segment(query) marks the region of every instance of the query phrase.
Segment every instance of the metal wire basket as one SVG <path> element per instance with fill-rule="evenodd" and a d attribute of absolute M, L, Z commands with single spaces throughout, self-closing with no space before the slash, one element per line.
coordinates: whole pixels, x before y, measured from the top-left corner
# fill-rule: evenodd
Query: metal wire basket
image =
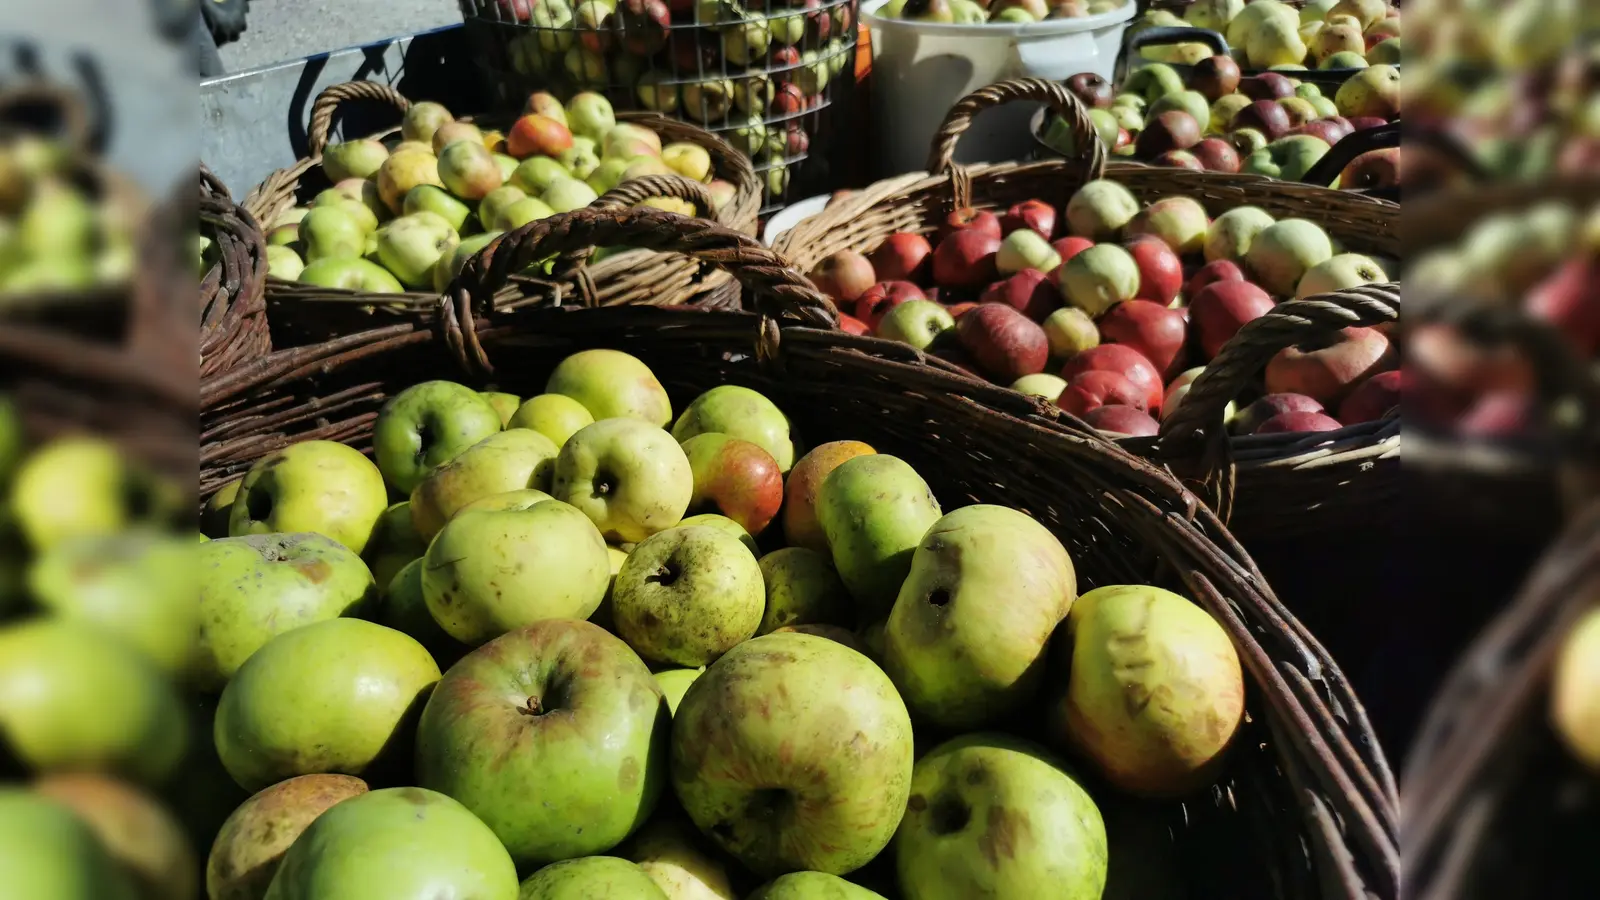
<path fill-rule="evenodd" d="M 857 0 L 620 0 L 459 0 L 469 37 L 501 107 L 520 107 L 532 91 L 550 91 L 563 101 L 579 91 L 600 91 L 619 109 L 647 109 L 702 125 L 749 155 L 765 190 L 763 215 L 784 207 L 791 196 L 805 197 L 832 188 L 827 150 L 848 120 L 855 79 Z"/>

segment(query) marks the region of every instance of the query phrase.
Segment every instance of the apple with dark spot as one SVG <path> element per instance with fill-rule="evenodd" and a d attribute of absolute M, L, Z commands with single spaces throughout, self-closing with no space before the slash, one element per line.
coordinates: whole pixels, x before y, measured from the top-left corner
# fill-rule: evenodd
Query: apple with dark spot
<path fill-rule="evenodd" d="M 1350 327 L 1323 338 L 1284 348 L 1267 363 L 1264 385 L 1269 393 L 1300 393 L 1317 400 L 1325 406 L 1336 406 L 1365 379 L 1394 366 L 1396 352 L 1388 338 L 1374 329 L 1365 327 Z"/>
<path fill-rule="evenodd" d="M 1021 377 L 1043 371 L 1049 357 L 1049 344 L 1043 329 L 1011 306 L 995 303 L 983 303 L 958 319 L 956 331 L 960 345 L 967 351 L 983 373 L 998 383 L 1009 385 Z"/>

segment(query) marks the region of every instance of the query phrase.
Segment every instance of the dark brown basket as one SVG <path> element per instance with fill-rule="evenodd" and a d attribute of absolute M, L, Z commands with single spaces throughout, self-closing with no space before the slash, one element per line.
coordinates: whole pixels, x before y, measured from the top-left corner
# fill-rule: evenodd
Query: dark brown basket
<path fill-rule="evenodd" d="M 852 437 L 901 456 L 924 473 L 944 504 L 999 503 L 1028 511 L 1067 543 L 1086 585 L 1144 582 L 1165 585 L 1193 597 L 1225 627 L 1238 648 L 1250 681 L 1247 721 L 1224 779 L 1206 794 L 1166 806 L 1193 897 L 1391 899 L 1398 896 L 1395 789 L 1362 709 L 1333 660 L 1277 600 L 1247 555 L 1209 511 L 1162 470 L 1116 447 L 1076 420 L 1019 393 L 983 384 L 902 345 L 838 332 L 831 304 L 779 257 L 743 234 L 652 209 L 586 210 L 535 222 L 508 234 L 467 266 L 430 323 L 409 322 L 336 345 L 281 351 L 246 378 L 235 373 L 225 386 L 204 385 L 201 490 L 212 492 L 276 447 L 311 438 L 338 439 L 366 450 L 376 413 L 390 396 L 423 377 L 442 377 L 509 390 L 537 390 L 556 363 L 574 350 L 598 346 L 622 348 L 650 364 L 679 405 L 712 386 L 736 382 L 764 392 L 792 416 L 796 428 L 812 443 Z M 676 250 L 733 273 L 762 315 L 633 307 L 494 309 L 487 301 L 510 273 L 541 256 L 616 244 Z"/>
<path fill-rule="evenodd" d="M 234 202 L 226 187 L 202 164 L 199 175 L 199 231 L 213 240 L 219 257 L 200 281 L 200 376 L 204 377 L 270 353 L 271 347 L 264 296 L 267 265 L 264 234 L 252 214 Z"/>
<path fill-rule="evenodd" d="M 502 300 L 531 298 L 559 306 L 572 301 L 593 306 L 626 304 L 722 306 L 737 301 L 737 287 L 729 276 L 680 255 L 633 250 L 609 256 L 591 265 L 578 261 L 547 279 L 517 278 L 502 293 Z M 273 330 L 280 345 L 315 343 L 403 318 L 435 304 L 435 295 L 424 291 L 379 295 L 301 285 L 268 276 L 266 294 Z M 269 175 L 242 203 L 267 230 L 281 214 L 329 186 L 320 166 L 321 151 L 327 146 L 334 118 L 344 103 L 360 101 L 382 103 L 403 114 L 411 102 L 394 89 L 378 82 L 354 81 L 328 87 L 314 101 L 308 131 L 309 157 Z M 702 145 L 711 155 L 714 173 L 736 185 L 736 196 L 713 217 L 714 221 L 744 233 L 755 234 L 763 189 L 748 158 L 714 135 L 697 126 L 652 113 L 619 112 L 616 121 L 643 125 L 657 132 L 664 142 L 684 141 Z M 706 205 L 710 197 L 702 192 L 689 196 L 669 178 L 637 179 L 666 196 L 684 197 Z M 634 184 L 610 199 L 629 197 L 632 203 L 655 195 Z M 371 135 L 382 140 L 398 138 L 397 126 Z"/>
<path fill-rule="evenodd" d="M 1102 176 L 1124 184 L 1141 202 L 1179 194 L 1196 198 L 1213 215 L 1241 205 L 1257 205 L 1276 217 L 1295 216 L 1315 221 L 1351 250 L 1399 258 L 1399 207 L 1391 202 L 1325 188 L 1252 176 L 1197 172 L 1104 162 L 1105 152 L 1082 105 L 1061 85 L 1037 79 L 1016 79 L 977 90 L 954 106 L 939 131 L 929 157 L 929 174 L 915 173 L 880 182 L 835 202 L 825 212 L 799 223 L 778 240 L 775 248 L 802 271 L 809 271 L 830 254 L 845 249 L 869 252 L 896 231 L 932 232 L 951 209 L 964 206 L 1001 210 L 1034 197 L 1061 207 L 1083 183 Z M 1180 414 L 1164 422 L 1159 443 L 1145 439 L 1126 443 L 1134 451 L 1155 456 L 1206 487 L 1203 493 L 1241 538 L 1319 533 L 1363 523 L 1392 495 L 1399 464 L 1398 426 L 1389 420 L 1313 436 L 1289 434 L 1222 440 L 1220 421 L 1224 406 L 1248 383 L 1277 349 L 1348 325 L 1393 322 L 1399 315 L 1398 289 L 1376 285 L 1362 291 L 1279 305 L 1280 314 L 1242 332 L 1195 385 Z M 1075 159 L 962 166 L 952 163 L 953 148 L 976 114 L 987 108 L 1019 100 L 1042 102 L 1071 122 L 1083 155 Z M 1196 439 L 1204 423 L 1208 441 Z"/>
<path fill-rule="evenodd" d="M 1561 745 L 1549 722 L 1548 685 L 1556 655 L 1575 622 L 1600 601 L 1600 506 L 1592 506 L 1576 519 L 1536 568 L 1518 596 L 1468 650 L 1436 696 L 1405 768 L 1402 842 L 1407 896 L 1422 900 L 1570 900 L 1600 896 L 1600 861 L 1593 852 L 1600 835 L 1600 776 L 1584 769 Z"/>

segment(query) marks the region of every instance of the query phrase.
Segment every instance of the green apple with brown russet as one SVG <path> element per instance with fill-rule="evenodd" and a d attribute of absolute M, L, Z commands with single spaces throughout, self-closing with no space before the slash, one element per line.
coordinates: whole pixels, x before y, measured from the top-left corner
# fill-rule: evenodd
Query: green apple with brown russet
<path fill-rule="evenodd" d="M 767 451 L 777 463 L 781 472 L 788 472 L 795 460 L 794 448 L 788 418 L 765 396 L 751 389 L 736 385 L 722 385 L 704 392 L 688 406 L 673 425 L 672 434 L 680 443 L 702 433 L 719 432 L 749 441 Z"/>
<path fill-rule="evenodd" d="M 404 216 L 410 216 L 417 213 L 426 212 L 437 215 L 449 224 L 450 228 L 458 233 L 465 227 L 473 209 L 443 188 L 435 185 L 418 185 L 407 193 L 402 204 L 402 212 Z"/>
<path fill-rule="evenodd" d="M 490 435 L 435 469 L 412 491 L 410 505 L 413 525 L 423 540 L 430 541 L 458 511 L 474 501 L 490 496 L 527 488 L 548 491 L 558 449 L 546 436 L 528 429 L 512 429 Z"/>
<path fill-rule="evenodd" d="M 291 778 L 258 792 L 235 809 L 221 826 L 210 849 L 205 871 L 207 896 L 224 900 L 246 900 L 263 896 L 283 858 L 295 840 L 320 815 L 335 804 L 367 792 L 369 786 L 362 780 L 353 776 L 323 774 Z"/>
<path fill-rule="evenodd" d="M 403 284 L 414 289 L 432 289 L 435 266 L 453 252 L 459 241 L 459 235 L 446 218 L 425 210 L 401 216 L 384 225 L 377 233 L 376 251 L 379 261 Z"/>
<path fill-rule="evenodd" d="M 887 616 L 911 567 L 913 553 L 925 533 L 941 515 L 940 505 L 925 481 L 910 465 L 897 457 L 874 453 L 847 459 L 829 473 L 818 490 L 815 507 L 836 570 L 856 602 L 857 621 L 870 622 Z"/>
<path fill-rule="evenodd" d="M 429 472 L 485 438 L 501 431 L 499 414 L 478 392 L 457 383 L 436 380 L 419 383 L 405 389 L 384 405 L 373 427 L 374 459 L 386 482 L 397 492 L 408 496 Z"/>
<path fill-rule="evenodd" d="M 719 530 L 702 526 L 671 528 L 646 538 L 630 553 L 617 574 L 613 589 L 613 618 L 618 634 L 645 659 L 687 667 L 704 666 L 755 634 L 762 620 L 765 598 L 760 564 L 739 540 Z"/>
<path fill-rule="evenodd" d="M 376 174 L 390 154 L 386 146 L 380 141 L 373 139 L 361 139 L 333 144 L 324 149 L 321 161 L 323 171 L 330 182 L 337 183 L 350 178 L 368 179 Z"/>
<path fill-rule="evenodd" d="M 594 522 L 608 541 L 637 542 L 680 523 L 693 495 L 693 474 L 686 456 L 672 435 L 641 420 L 629 418 L 603 418 L 575 433 L 560 450 L 553 475 L 551 492 L 557 499 L 574 505 Z"/>
<path fill-rule="evenodd" d="M 539 432 L 554 442 L 559 449 L 573 434 L 596 421 L 586 407 L 576 399 L 562 394 L 546 393 L 529 398 L 520 405 L 507 422 L 507 428 L 526 428 Z"/>
<path fill-rule="evenodd" d="M 848 592 L 826 556 L 804 547 L 785 547 L 761 557 L 760 564 L 766 595 L 765 610 L 757 634 L 768 634 L 780 628 L 798 625 L 828 625 L 843 626 L 853 624 L 852 603 Z"/>
<path fill-rule="evenodd" d="M 302 441 L 259 458 L 244 478 L 230 513 L 230 535 L 315 532 L 336 540 L 358 554 L 365 548 L 388 504 L 381 473 L 365 455 L 347 445 L 332 441 Z"/>
<path fill-rule="evenodd" d="M 665 427 L 672 419 L 671 403 L 666 392 L 649 368 L 637 358 L 621 351 L 606 349 L 593 349 L 571 354 L 559 364 L 546 383 L 545 392 L 564 395 L 576 400 L 586 408 L 594 420 L 622 417 L 636 418 L 658 427 Z"/>

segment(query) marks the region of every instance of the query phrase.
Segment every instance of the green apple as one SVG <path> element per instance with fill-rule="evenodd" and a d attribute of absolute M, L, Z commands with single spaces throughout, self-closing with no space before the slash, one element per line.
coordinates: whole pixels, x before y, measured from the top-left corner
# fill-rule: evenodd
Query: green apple
<path fill-rule="evenodd" d="M 540 195 L 540 199 L 558 213 L 563 213 L 583 208 L 598 199 L 598 194 L 585 182 L 569 176 L 551 183 Z"/>
<path fill-rule="evenodd" d="M 633 158 L 602 158 L 600 165 L 584 180 L 598 195 L 603 195 L 616 187 L 623 180 L 624 174 L 633 160 Z"/>
<path fill-rule="evenodd" d="M 130 873 L 146 897 L 195 899 L 200 893 L 199 862 L 184 825 L 153 792 L 114 777 L 88 772 L 47 774 L 32 783 L 33 791 L 66 807 L 82 818 L 117 863 Z"/>
<path fill-rule="evenodd" d="M 624 856 L 639 866 L 670 900 L 737 900 L 726 868 L 707 848 L 691 823 L 679 816 L 657 818 L 646 824 L 625 846 Z M 660 683 L 662 673 L 657 673 L 656 680 Z M 669 703 L 675 707 L 675 702 L 669 696 Z"/>
<path fill-rule="evenodd" d="M 361 257 L 368 232 L 342 203 L 338 205 L 318 206 L 313 208 L 299 225 L 298 230 L 305 260 L 310 264 L 323 259 L 349 259 Z"/>
<path fill-rule="evenodd" d="M 500 210 L 498 217 L 491 227 L 495 230 L 504 232 L 516 229 L 531 222 L 554 216 L 557 212 L 542 200 L 536 197 L 525 197 L 511 203 Z"/>
<path fill-rule="evenodd" d="M 1043 236 L 1031 228 L 1018 228 L 1004 238 L 996 255 L 996 267 L 1003 277 L 1029 269 L 1045 273 L 1053 272 L 1061 263 L 1060 256 Z"/>
<path fill-rule="evenodd" d="M 226 483 L 216 490 L 205 502 L 202 507 L 200 523 L 201 531 L 210 538 L 227 537 L 232 506 L 236 499 L 243 480 L 242 476 Z"/>
<path fill-rule="evenodd" d="M 1308 48 L 1299 33 L 1298 15 L 1291 10 L 1288 16 L 1271 17 L 1259 23 L 1251 32 L 1247 43 L 1243 46 L 1248 63 L 1255 68 L 1272 68 L 1292 66 L 1300 66 L 1308 57 Z"/>
<path fill-rule="evenodd" d="M 1050 373 L 1037 373 L 1024 376 L 1011 385 L 1012 390 L 1054 402 L 1067 386 L 1067 382 L 1058 376 Z"/>
<path fill-rule="evenodd" d="M 249 900 L 263 895 L 291 845 L 321 814 L 339 802 L 367 793 L 366 782 L 352 776 L 323 774 L 292 778 L 258 792 L 231 812 L 215 836 L 206 865 L 207 896 L 219 900 Z"/>
<path fill-rule="evenodd" d="M 1175 110 L 1186 112 L 1203 125 L 1211 120 L 1211 104 L 1203 94 L 1193 90 L 1184 90 L 1174 93 L 1168 94 L 1154 101 L 1150 106 L 1147 116 L 1154 117 L 1165 111 Z"/>
<path fill-rule="evenodd" d="M 876 330 L 876 335 L 884 339 L 902 342 L 920 350 L 928 348 L 938 336 L 955 328 L 955 320 L 946 307 L 941 304 L 923 299 L 911 299 L 894 306 L 883 317 Z M 1025 231 L 1038 237 L 1031 229 L 1022 229 L 1014 234 Z"/>
<path fill-rule="evenodd" d="M 594 522 L 608 541 L 637 542 L 680 523 L 693 494 L 693 474 L 686 455 L 671 434 L 634 418 L 603 418 L 575 433 L 560 450 L 553 475 L 551 495 L 576 507 Z"/>
<path fill-rule="evenodd" d="M 49 177 L 33 185 L 30 202 L 16 220 L 14 238 L 22 250 L 32 256 L 83 259 L 89 256 L 99 231 L 95 207 L 78 187 Z"/>
<path fill-rule="evenodd" d="M 1550 677 L 1549 721 L 1563 746 L 1576 760 L 1592 769 L 1600 766 L 1600 728 L 1596 728 L 1599 692 L 1595 691 L 1600 668 L 1596 663 L 1600 658 L 1600 615 L 1592 608 L 1579 616 L 1561 639 Z"/>
<path fill-rule="evenodd" d="M 620 351 L 608 349 L 593 349 L 570 355 L 560 363 L 547 381 L 545 392 L 568 396 L 580 402 L 596 421 L 619 417 L 635 418 L 659 427 L 665 427 L 672 419 L 671 404 L 666 392 L 649 368 L 637 358 Z"/>
<path fill-rule="evenodd" d="M 458 140 L 437 151 L 438 155 L 437 169 L 441 181 L 450 194 L 467 201 L 478 201 L 504 183 L 505 179 L 491 152 L 480 140 Z"/>
<path fill-rule="evenodd" d="M 447 667 L 466 653 L 468 648 L 445 632 L 434 619 L 426 604 L 422 581 L 424 560 L 418 557 L 401 568 L 387 584 L 376 611 L 370 617 L 379 624 L 408 635 L 421 644 L 442 667 Z"/>
<path fill-rule="evenodd" d="M 1307 270 L 1296 285 L 1295 298 L 1299 299 L 1318 294 L 1329 293 L 1366 284 L 1386 282 L 1390 279 L 1381 266 L 1368 256 L 1352 253 L 1342 253 L 1333 256 Z"/>
<path fill-rule="evenodd" d="M 444 124 L 454 121 L 454 117 L 447 108 L 438 103 L 430 101 L 412 103 L 403 116 L 401 127 L 401 134 L 405 140 L 431 143 L 434 133 Z"/>
<path fill-rule="evenodd" d="M 651 814 L 667 776 L 670 715 L 664 698 L 646 666 L 621 640 L 589 622 L 552 619 L 506 634 L 468 654 L 445 674 L 426 705 L 418 729 L 415 770 L 420 784 L 457 798 L 489 825 L 520 866 L 528 867 L 609 850 L 638 828 Z"/>
<path fill-rule="evenodd" d="M 589 900 L 606 897 L 625 898 L 629 900 L 671 900 L 640 866 L 627 860 L 609 856 L 587 856 L 556 862 L 539 869 L 522 882 L 518 900 Z"/>
<path fill-rule="evenodd" d="M 4 871 L 7 896 L 60 900 L 139 900 L 131 873 L 112 857 L 85 819 L 67 805 L 20 786 L 0 787 L 0 871 Z"/>
<path fill-rule="evenodd" d="M 981 896 L 1045 896 L 1059 900 L 1100 900 L 1106 883 L 1108 851 L 1104 822 L 1091 796 L 1065 766 L 1042 748 L 1006 735 L 980 733 L 957 738 L 935 748 L 916 763 L 907 813 L 894 838 L 897 879 L 906 895 L 927 900 L 941 900 Z M 1006 853 L 995 852 L 991 841 L 1000 822 L 1010 823 Z"/>
<path fill-rule="evenodd" d="M 215 540 L 199 546 L 199 606 L 200 624 L 197 670 L 201 685 L 218 690 L 249 657 L 274 636 L 310 623 L 366 612 L 375 598 L 376 588 L 367 566 L 350 549 L 318 533 L 252 535 Z"/>
<path fill-rule="evenodd" d="M 434 267 L 453 252 L 459 240 L 459 236 L 448 220 L 434 212 L 421 211 L 397 217 L 378 230 L 376 250 L 379 262 L 403 284 L 414 289 L 432 288 Z"/>
<path fill-rule="evenodd" d="M 434 185 L 424 184 L 412 188 L 405 196 L 402 206 L 402 215 L 407 216 L 422 212 L 429 212 L 437 215 L 449 224 L 450 228 L 458 233 L 462 230 L 472 212 L 471 208 L 460 199 L 452 195 L 445 188 Z"/>
<path fill-rule="evenodd" d="M 754 557 L 758 557 L 760 552 L 755 540 L 740 523 L 724 515 L 711 513 L 684 517 L 675 527 L 709 527 L 722 532 L 740 542 L 750 553 Z"/>
<path fill-rule="evenodd" d="M 766 634 L 785 626 L 819 624 L 844 626 L 853 620 L 849 594 L 827 557 L 804 547 L 785 547 L 760 558 L 760 568 L 766 596 L 765 610 L 756 634 Z"/>
<path fill-rule="evenodd" d="M 1242 11 L 1245 5 L 1244 0 L 1197 0 L 1186 7 L 1183 12 L 1184 22 L 1195 27 L 1220 32 L 1225 30 L 1229 22 Z"/>
<path fill-rule="evenodd" d="M 1140 67 L 1129 73 L 1123 86 L 1123 92 L 1139 95 L 1148 104 L 1153 104 L 1162 97 L 1186 90 L 1182 77 L 1172 66 L 1163 63 L 1151 63 Z"/>
<path fill-rule="evenodd" d="M 1097 241 L 1111 240 L 1118 237 L 1122 229 L 1139 211 L 1141 205 L 1121 183 L 1102 179 L 1087 182 L 1074 193 L 1065 210 L 1069 234 Z"/>
<path fill-rule="evenodd" d="M 379 215 L 365 202 L 364 195 L 371 193 L 371 198 L 386 215 L 387 211 L 377 194 L 375 185 L 368 181 L 351 180 L 321 192 L 312 200 L 312 212 L 320 208 L 335 207 L 349 214 L 360 226 L 365 235 L 375 231 L 379 224 Z M 299 226 L 306 224 L 303 218 Z"/>
<path fill-rule="evenodd" d="M 1240 172 L 1247 174 L 1256 174 L 1291 181 L 1301 181 L 1309 171 L 1329 150 L 1327 142 L 1313 135 L 1289 135 L 1272 142 L 1248 156 L 1241 165 Z"/>
<path fill-rule="evenodd" d="M 444 293 L 470 260 L 501 235 L 502 231 L 490 231 L 463 238 L 452 252 L 434 268 L 434 290 L 439 293 Z"/>
<path fill-rule="evenodd" d="M 12 758 L 32 771 L 98 771 L 122 775 L 144 784 L 162 784 L 175 772 L 190 738 L 180 699 L 173 685 L 154 664 L 136 650 L 101 629 L 82 622 L 46 617 L 0 626 L 0 728 Z"/>
<path fill-rule="evenodd" d="M 1260 231 L 1250 244 L 1243 263 L 1256 282 L 1269 292 L 1282 297 L 1292 296 L 1302 276 L 1313 267 L 1334 255 L 1331 240 L 1321 227 L 1305 219 L 1292 218 L 1280 220 Z"/>
<path fill-rule="evenodd" d="M 655 672 L 653 676 L 662 691 L 668 705 L 670 713 L 675 714 L 683 696 L 691 684 L 706 670 L 702 667 L 693 669 L 663 669 Z"/>
<path fill-rule="evenodd" d="M 703 183 L 711 180 L 713 168 L 710 154 L 704 147 L 692 142 L 673 142 L 662 147 L 661 161 L 680 175 Z M 795 16 L 795 20 L 800 21 L 801 17 Z"/>
<path fill-rule="evenodd" d="M 385 481 L 397 492 L 407 495 L 434 469 L 483 439 L 501 430 L 499 415 L 476 391 L 453 382 L 429 381 L 406 388 L 387 403 L 380 412 L 373 429 L 374 459 Z"/>
<path fill-rule="evenodd" d="M 1210 224 L 1210 218 L 1204 206 L 1191 196 L 1180 195 L 1160 198 L 1146 207 L 1128 223 L 1124 230 L 1124 236 L 1130 238 L 1141 235 L 1152 235 L 1160 238 L 1180 257 L 1202 252 L 1205 236 Z"/>
<path fill-rule="evenodd" d="M 117 534 L 83 537 L 61 542 L 35 558 L 27 573 L 28 591 L 41 608 L 58 617 L 86 623 L 114 635 L 143 654 L 171 678 L 183 678 L 193 663 L 198 627 L 196 604 L 197 589 L 191 540 L 142 530 Z"/>
<path fill-rule="evenodd" d="M 306 265 L 299 255 L 290 247 L 278 245 L 271 245 L 266 248 L 266 257 L 268 264 L 268 274 L 287 281 L 293 281 L 298 280 Z"/>
<path fill-rule="evenodd" d="M 370 139 L 361 139 L 328 145 L 324 150 L 321 159 L 322 170 L 330 182 L 335 183 L 351 178 L 369 179 L 375 175 L 389 155 L 389 151 L 381 141 Z"/>
<path fill-rule="evenodd" d="M 558 448 L 564 445 L 571 436 L 595 421 L 587 408 L 577 400 L 562 394 L 548 393 L 534 396 L 521 404 L 507 421 L 506 427 L 512 429 L 518 428 L 529 429 L 539 432 L 555 443 Z"/>
<path fill-rule="evenodd" d="M 470 510 L 525 510 L 538 503 L 553 499 L 547 492 L 534 489 L 520 489 L 484 497 L 469 503 L 456 513 L 457 515 Z"/>
<path fill-rule="evenodd" d="M 610 582 L 609 557 L 599 531 L 582 513 L 565 503 L 544 501 L 520 510 L 476 510 L 458 514 L 435 536 L 424 559 L 423 590 L 428 609 L 442 628 L 456 640 L 473 647 L 514 629 L 551 618 L 585 619 L 598 608 Z"/>
<path fill-rule="evenodd" d="M 1121 246 L 1111 243 L 1098 243 L 1077 253 L 1061 267 L 1059 279 L 1060 290 L 1064 300 L 1073 307 L 1083 310 L 1090 317 L 1097 318 L 1117 304 L 1134 298 L 1140 286 L 1140 270 L 1132 255 Z"/>
<path fill-rule="evenodd" d="M 756 637 L 729 650 L 690 686 L 672 722 L 672 781 L 681 805 L 700 830 L 755 873 L 769 876 L 801 868 L 843 875 L 867 863 L 886 847 L 907 806 L 913 759 L 912 727 L 908 713 L 888 678 L 865 656 L 839 643 L 813 635 L 789 632 Z"/>
<path fill-rule="evenodd" d="M 884 900 L 882 895 L 833 875 L 821 872 L 803 871 L 783 875 L 757 889 L 747 900 Z"/>
<path fill-rule="evenodd" d="M 513 429 L 493 434 L 436 468 L 411 493 L 411 510 L 413 525 L 422 539 L 431 541 L 448 520 L 466 505 L 481 498 L 527 488 L 548 490 L 558 448 L 544 435 L 528 429 Z"/>
<path fill-rule="evenodd" d="M 1326 97 L 1320 96 L 1308 98 L 1307 102 L 1311 105 L 1316 118 L 1331 118 L 1338 115 L 1336 106 L 1332 100 Z"/>
<path fill-rule="evenodd" d="M 939 504 L 924 480 L 904 461 L 886 454 L 868 454 L 847 459 L 827 474 L 817 492 L 816 511 L 836 570 L 857 603 L 858 621 L 874 621 L 887 615 L 910 568 L 913 552 L 925 533 L 941 515 Z"/>
<path fill-rule="evenodd" d="M 490 829 L 459 802 L 440 793 L 416 787 L 399 787 L 373 791 L 339 802 L 314 820 L 288 850 L 263 900 L 315 900 L 337 897 L 341 900 L 391 900 L 408 897 L 470 897 L 485 900 L 519 900 L 516 866 Z"/>
<path fill-rule="evenodd" d="M 935 522 L 916 549 L 908 575 L 887 621 L 884 666 L 917 717 L 952 732 L 971 731 L 1019 709 L 1036 694 L 1049 638 L 1076 598 L 1076 577 L 1072 561 L 1058 539 L 1027 514 L 1005 507 L 979 504 L 955 510 Z M 991 602 L 993 597 L 1008 598 L 1002 609 Z"/>
<path fill-rule="evenodd" d="M 43 551 L 68 538 L 119 532 L 151 514 L 139 514 L 133 504 L 154 504 L 156 514 L 167 511 L 161 484 L 139 470 L 110 442 L 97 437 L 68 437 L 54 441 L 31 452 L 19 465 L 10 483 L 10 510 L 18 530 L 35 551 Z"/>
<path fill-rule="evenodd" d="M 1203 253 L 1206 261 L 1227 260 L 1242 263 L 1251 245 L 1258 234 L 1275 223 L 1276 219 L 1261 208 L 1253 206 L 1239 206 L 1224 212 L 1213 220 L 1207 230 L 1203 245 Z"/>
<path fill-rule="evenodd" d="M 315 286 L 372 293 L 400 293 L 406 289 L 387 269 L 364 258 L 353 259 L 325 259 L 305 266 L 299 275 L 299 282 Z"/>
<path fill-rule="evenodd" d="M 1345 67 L 1359 68 L 1365 65 L 1387 65 L 1399 67 L 1403 58 L 1402 47 L 1402 39 L 1398 37 L 1388 37 L 1368 49 L 1361 63 L 1341 61 Z M 1334 57 L 1330 57 L 1328 68 L 1334 67 Z"/>
<path fill-rule="evenodd" d="M 1181 797 L 1214 781 L 1223 764 L 1224 756 L 1242 720 L 1245 689 L 1239 659 L 1227 632 L 1207 612 L 1180 595 L 1150 585 L 1104 586 L 1081 596 L 1069 614 L 1062 636 L 1071 664 L 1065 692 L 1053 709 L 1056 730 L 1116 788 L 1141 797 Z"/>
<path fill-rule="evenodd" d="M 760 564 L 738 539 L 714 528 L 694 526 L 667 529 L 643 540 L 629 555 L 616 576 L 613 591 L 613 616 L 618 634 L 644 659 L 690 667 L 705 665 L 754 634 L 761 623 L 765 599 Z"/>
<path fill-rule="evenodd" d="M 295 532 L 314 532 L 325 535 L 359 554 L 366 546 L 388 503 L 382 475 L 368 458 L 350 446 L 332 441 L 304 441 L 266 455 L 254 464 L 244 478 L 231 511 L 230 536 Z"/>
<path fill-rule="evenodd" d="M 574 95 L 566 104 L 567 110 L 568 122 L 574 135 L 583 135 L 600 142 L 616 125 L 613 108 L 610 102 L 602 94 L 586 91 Z"/>
<path fill-rule="evenodd" d="M 792 467 L 795 456 L 788 418 L 765 396 L 751 389 L 735 385 L 722 385 L 702 393 L 683 412 L 673 426 L 672 436 L 680 442 L 703 433 L 718 432 L 749 441 L 769 452 L 783 473 Z"/>
<path fill-rule="evenodd" d="M 255 791 L 293 776 L 329 773 L 360 775 L 393 757 L 441 672 L 425 647 L 405 633 L 366 621 L 340 618 L 303 626 L 269 640 L 239 668 L 222 693 L 215 722 L 215 738 L 222 763 L 240 786 Z"/>
<path fill-rule="evenodd" d="M 480 224 L 486 231 L 495 231 L 497 222 L 501 219 L 503 212 L 516 202 L 526 199 L 528 195 L 520 188 L 509 183 L 490 192 L 479 202 L 476 213 Z"/>
<path fill-rule="evenodd" d="M 545 156 L 534 156 L 522 161 L 508 183 L 529 195 L 536 196 L 541 194 L 552 185 L 563 180 L 571 180 L 571 174 L 557 159 Z"/>
<path fill-rule="evenodd" d="M 484 391 L 479 394 L 487 400 L 500 416 L 503 428 L 507 427 L 510 419 L 522 403 L 521 398 L 515 395 L 496 391 Z"/>
<path fill-rule="evenodd" d="M 580 180 L 586 179 L 599 167 L 601 160 L 592 148 L 580 147 L 575 145 L 562 151 L 559 157 L 559 161 L 569 172 L 573 177 Z"/>

